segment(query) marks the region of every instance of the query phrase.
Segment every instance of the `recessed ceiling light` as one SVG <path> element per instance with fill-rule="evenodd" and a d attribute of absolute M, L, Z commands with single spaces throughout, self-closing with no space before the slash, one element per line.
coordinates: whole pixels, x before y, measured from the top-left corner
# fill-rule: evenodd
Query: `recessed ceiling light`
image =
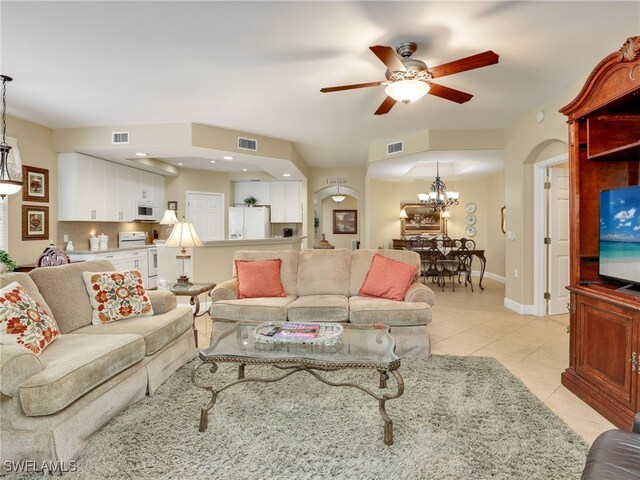
<path fill-rule="evenodd" d="M 248 170 L 245 168 L 243 168 L 242 171 L 245 172 Z"/>
<path fill-rule="evenodd" d="M 232 160 L 235 158 L 232 156 L 223 156 L 223 159 L 226 160 Z"/>
<path fill-rule="evenodd" d="M 288 173 L 284 173 L 283 176 L 284 177 L 289 177 L 292 175 Z"/>
<path fill-rule="evenodd" d="M 215 162 L 216 164 L 215 160 L 210 160 L 210 163 L 214 164 Z"/>
<path fill-rule="evenodd" d="M 181 166 L 185 165 L 181 162 L 178 162 L 179 167 L 180 166 Z"/>
<path fill-rule="evenodd" d="M 139 152 L 135 153 L 135 155 L 140 157 L 144 157 L 148 156 L 148 154 L 143 152 Z"/>

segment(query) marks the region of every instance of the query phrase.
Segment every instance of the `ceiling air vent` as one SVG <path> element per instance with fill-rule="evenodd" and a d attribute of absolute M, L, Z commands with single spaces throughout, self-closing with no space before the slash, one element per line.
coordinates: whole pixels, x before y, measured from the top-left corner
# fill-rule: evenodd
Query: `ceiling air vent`
<path fill-rule="evenodd" d="M 387 144 L 387 155 L 403 152 L 403 142 L 402 140 L 397 142 Z"/>
<path fill-rule="evenodd" d="M 130 142 L 130 132 L 112 132 L 112 144 L 116 145 L 121 144 L 129 144 Z"/>
<path fill-rule="evenodd" d="M 238 137 L 238 148 L 241 149 L 246 150 L 257 151 L 257 140 L 248 138 Z"/>

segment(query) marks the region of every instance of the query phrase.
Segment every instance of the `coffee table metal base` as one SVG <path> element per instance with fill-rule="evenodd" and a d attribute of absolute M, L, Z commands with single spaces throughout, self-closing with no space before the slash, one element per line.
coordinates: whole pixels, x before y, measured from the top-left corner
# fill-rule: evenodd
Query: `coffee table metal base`
<path fill-rule="evenodd" d="M 198 375 L 198 370 L 205 366 L 210 366 L 209 371 L 215 374 L 219 368 L 216 363 L 203 361 L 194 367 L 191 377 L 192 382 L 196 387 L 204 389 L 211 394 L 211 398 L 207 404 L 201 408 L 199 428 L 199 432 L 204 432 L 208 425 L 208 413 L 217 401 L 218 394 L 235 385 L 250 382 L 272 383 L 284 379 L 297 372 L 307 372 L 325 384 L 337 387 L 350 387 L 358 389 L 368 394 L 379 402 L 379 411 L 384 423 L 384 444 L 393 445 L 393 422 L 386 411 L 386 402 L 401 396 L 404 391 L 404 382 L 398 368 L 388 371 L 377 369 L 379 373 L 380 389 L 386 388 L 390 373 L 394 376 L 397 386 L 397 391 L 393 394 L 386 393 L 379 394 L 363 386 L 353 383 L 344 383 L 332 382 L 317 372 L 329 372 L 345 369 L 341 367 L 330 367 L 315 365 L 305 365 L 301 363 L 292 364 L 271 362 L 268 363 L 279 369 L 287 371 L 281 375 L 273 378 L 245 378 L 245 372 L 246 358 L 238 366 L 238 379 L 220 388 L 216 389 L 211 385 L 203 383 Z M 255 362 L 262 364 L 264 362 Z"/>

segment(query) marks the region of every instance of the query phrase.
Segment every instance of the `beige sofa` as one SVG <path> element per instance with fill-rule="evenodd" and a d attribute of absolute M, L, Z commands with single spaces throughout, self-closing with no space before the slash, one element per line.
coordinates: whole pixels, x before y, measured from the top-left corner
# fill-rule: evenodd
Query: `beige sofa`
<path fill-rule="evenodd" d="M 430 345 L 427 327 L 431 320 L 431 306 L 434 302 L 433 290 L 416 280 L 407 291 L 404 301 L 398 301 L 360 296 L 359 291 L 363 284 L 372 262 L 373 256 L 378 253 L 397 261 L 420 266 L 420 256 L 415 252 L 396 250 L 358 250 L 337 249 L 333 250 L 273 251 L 236 251 L 233 260 L 256 260 L 281 259 L 281 279 L 286 297 L 238 299 L 238 289 L 235 268 L 233 278 L 218 285 L 212 290 L 212 303 L 210 314 L 213 320 L 223 320 L 346 322 L 357 324 L 383 323 L 390 326 L 396 342 L 396 352 L 402 356 L 430 356 Z"/>
<path fill-rule="evenodd" d="M 0 276 L 0 288 L 16 280 L 56 321 L 62 334 L 37 357 L 22 346 L 0 345 L 0 438 L 2 471 L 6 473 L 8 463 L 22 461 L 51 462 L 70 462 L 77 458 L 90 436 L 131 404 L 154 392 L 170 375 L 194 356 L 196 351 L 192 326 L 192 314 L 189 307 L 177 307 L 175 296 L 167 291 L 148 291 L 155 315 L 121 320 L 110 324 L 96 325 L 91 324 L 92 309 L 82 276 L 84 271 L 114 271 L 113 265 L 107 261 L 89 261 L 67 265 L 36 269 L 29 273 L 12 273 Z"/>

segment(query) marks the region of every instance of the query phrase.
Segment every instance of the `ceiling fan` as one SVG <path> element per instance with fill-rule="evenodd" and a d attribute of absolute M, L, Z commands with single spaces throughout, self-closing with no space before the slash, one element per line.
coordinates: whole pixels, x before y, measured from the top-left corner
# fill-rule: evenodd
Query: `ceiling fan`
<path fill-rule="evenodd" d="M 429 68 L 424 62 L 410 57 L 417 50 L 417 44 L 412 42 L 404 42 L 396 48 L 395 52 L 390 46 L 372 45 L 370 49 L 387 67 L 385 74 L 387 80 L 383 81 L 323 88 L 319 91 L 324 93 L 385 85 L 387 97 L 376 111 L 374 115 L 382 115 L 388 113 L 398 100 L 407 103 L 419 99 L 427 93 L 461 104 L 470 100 L 474 95 L 433 83 L 433 79 L 495 64 L 499 62 L 499 57 L 494 51 L 488 51 Z"/>

